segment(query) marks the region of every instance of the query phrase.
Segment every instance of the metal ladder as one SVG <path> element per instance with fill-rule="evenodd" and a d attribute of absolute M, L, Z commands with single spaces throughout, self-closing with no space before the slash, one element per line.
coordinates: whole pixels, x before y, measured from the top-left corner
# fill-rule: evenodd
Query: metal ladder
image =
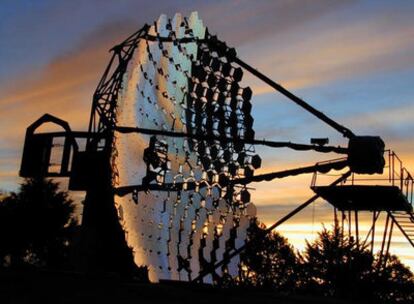
<path fill-rule="evenodd" d="M 414 212 L 412 211 L 389 211 L 388 213 L 393 221 L 399 229 L 401 232 L 406 238 L 410 244 L 414 247 Z"/>

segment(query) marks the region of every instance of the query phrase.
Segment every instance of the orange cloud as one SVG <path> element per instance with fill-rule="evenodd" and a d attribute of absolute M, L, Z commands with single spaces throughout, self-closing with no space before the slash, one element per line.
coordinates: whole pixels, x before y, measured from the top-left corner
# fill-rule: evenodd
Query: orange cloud
<path fill-rule="evenodd" d="M 128 20 L 121 24 L 117 23 L 107 24 L 86 36 L 73 50 L 69 51 L 57 58 L 41 69 L 28 72 L 0 86 L 0 106 L 1 120 L 0 137 L 12 146 L 17 144 L 15 138 L 22 138 L 27 126 L 46 112 L 57 116 L 69 122 L 73 129 L 85 129 L 88 125 L 93 93 L 110 59 L 109 48 L 123 40 L 131 30 L 131 24 Z"/>
<path fill-rule="evenodd" d="M 0 183 L 9 185 L 13 183 L 18 184 L 17 172 L 21 156 L 26 128 L 44 113 L 49 113 L 68 121 L 73 130 L 86 130 L 88 125 L 93 93 L 102 74 L 110 58 L 108 42 L 114 40 L 123 41 L 118 32 L 112 32 L 111 35 L 97 41 L 92 40 L 87 42 L 86 46 L 55 59 L 41 71 L 33 71 L 21 76 L 12 83 L 7 83 L 0 87 L 1 94 L 0 99 L 0 138 L 2 159 L 0 163 Z"/>
<path fill-rule="evenodd" d="M 350 24 L 339 24 L 334 27 L 325 26 L 315 33 L 315 29 L 304 29 L 300 36 L 296 35 L 292 37 L 286 36 L 260 41 L 255 44 L 254 58 L 247 57 L 249 62 L 254 62 L 256 67 L 289 89 L 301 89 L 307 87 L 316 86 L 374 72 L 382 72 L 397 68 L 405 68 L 407 64 L 412 62 L 414 58 L 413 51 L 408 55 L 401 55 L 401 50 L 414 50 L 414 30 L 411 26 L 390 24 L 382 19 L 387 20 L 386 15 Z M 256 95 L 274 92 L 274 90 L 260 82 L 254 81 L 252 86 Z M 258 48 L 259 43 L 263 43 L 264 49 Z"/>

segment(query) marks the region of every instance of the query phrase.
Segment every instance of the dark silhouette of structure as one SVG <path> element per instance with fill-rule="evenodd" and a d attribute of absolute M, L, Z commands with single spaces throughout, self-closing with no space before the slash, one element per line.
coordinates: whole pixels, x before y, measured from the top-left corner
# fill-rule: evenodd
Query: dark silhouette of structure
<path fill-rule="evenodd" d="M 254 175 L 251 167 L 258 168 L 261 164 L 260 157 L 252 156 L 251 166 L 244 167 L 244 175 L 240 177 L 235 173 L 219 179 L 218 184 L 228 190 L 236 186 L 243 187 L 253 182 L 267 181 L 307 173 L 316 173 L 312 185 L 315 195 L 268 228 L 265 233 L 270 232 L 319 198 L 325 198 L 340 213 L 343 230 L 348 225 L 350 234 L 355 232 L 359 239 L 358 212 L 373 212 L 373 223 L 369 238 L 373 249 L 376 222 L 381 211 L 387 214 L 386 225 L 381 251 L 384 257 L 388 255 L 394 223 L 414 246 L 413 240 L 406 228 L 414 224 L 414 216 L 411 205 L 413 184 L 412 176 L 400 164 L 395 154 L 390 151 L 387 168 L 385 166 L 384 143 L 379 136 L 357 136 L 348 128 L 335 121 L 240 59 L 235 50 L 207 32 L 202 40 L 195 37 L 178 38 L 151 34 L 149 25 L 145 26 L 112 49 L 113 55 L 94 94 L 88 132 L 72 131 L 66 122 L 47 114 L 42 117 L 27 129 L 20 175 L 24 177 L 69 177 L 69 189 L 86 191 L 82 224 L 80 267 L 85 270 L 100 270 L 132 273 L 135 266 L 131 249 L 127 245 L 114 203 L 114 194 L 136 196 L 143 191 L 159 191 L 176 192 L 194 189 L 200 186 L 195 182 L 153 183 L 156 178 L 153 171 L 148 170 L 148 178 L 139 185 L 115 187 L 113 181 L 117 174 L 112 165 L 115 131 L 123 134 L 134 133 L 152 135 L 156 142 L 157 136 L 192 139 L 192 143 L 202 142 L 211 148 L 213 143 L 232 143 L 232 153 L 241 153 L 240 144 L 263 145 L 275 148 L 288 148 L 299 151 L 331 152 L 341 154 L 343 158 L 302 167 L 258 175 Z M 233 71 L 232 80 L 240 80 L 244 70 L 261 80 L 295 104 L 340 133 L 350 141 L 347 147 L 329 147 L 326 139 L 313 139 L 311 144 L 267 141 L 255 139 L 249 101 L 252 93 L 248 88 L 243 90 L 244 105 L 238 110 L 243 111 L 243 125 L 235 118 L 227 117 L 225 113 L 217 113 L 204 104 L 194 116 L 187 116 L 188 131 L 161 130 L 117 125 L 117 103 L 127 67 L 140 41 L 149 41 L 164 44 L 184 45 L 190 43 L 196 44 L 203 51 L 198 64 L 193 66 L 192 75 L 188 75 L 188 86 L 193 86 L 192 79 L 197 79 L 197 83 L 207 83 L 209 87 L 187 95 L 187 105 L 196 108 L 200 99 L 207 104 L 215 98 L 209 89 L 221 86 L 219 80 L 211 78 L 205 69 L 218 70 L 222 75 L 226 70 Z M 205 276 L 213 274 L 246 248 L 247 242 L 244 246 L 227 248 L 222 260 L 205 261 L 197 274 L 189 277 L 194 281 L 202 281 Z M 385 168 L 390 175 L 386 181 L 392 185 L 356 185 L 357 175 L 382 175 Z M 317 186 L 316 177 L 332 170 L 349 170 L 327 186 Z M 144 159 L 148 166 L 153 163 L 162 167 L 161 148 L 154 143 Z M 63 128 L 63 132 L 36 133 L 37 128 L 46 123 L 53 123 Z M 220 120 L 234 120 L 229 134 L 218 122 L 218 129 L 208 120 L 210 116 Z M 63 148 L 57 163 L 51 162 L 57 138 L 63 139 Z M 239 95 L 240 87 L 222 89 Z M 188 269 L 188 261 L 183 260 L 179 267 Z M 83 150 L 77 142 L 81 140 L 87 141 Z M 223 163 L 215 163 L 219 168 Z M 401 166 L 395 167 L 395 161 Z"/>

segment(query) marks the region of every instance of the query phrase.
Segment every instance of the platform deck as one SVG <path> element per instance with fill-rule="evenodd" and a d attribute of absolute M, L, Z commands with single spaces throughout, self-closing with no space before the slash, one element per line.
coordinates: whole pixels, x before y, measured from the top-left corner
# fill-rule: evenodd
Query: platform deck
<path fill-rule="evenodd" d="M 315 193 L 319 195 L 339 210 L 344 211 L 352 210 L 361 211 L 412 211 L 412 207 L 405 196 L 397 186 L 361 185 L 343 185 L 339 186 L 316 186 L 312 188 Z"/>

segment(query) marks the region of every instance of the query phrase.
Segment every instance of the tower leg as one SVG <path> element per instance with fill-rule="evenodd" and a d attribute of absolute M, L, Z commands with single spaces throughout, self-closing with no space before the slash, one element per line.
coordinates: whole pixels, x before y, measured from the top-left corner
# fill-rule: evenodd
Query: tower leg
<path fill-rule="evenodd" d="M 110 272 L 119 274 L 122 276 L 139 276 L 144 269 L 136 266 L 133 257 L 132 249 L 128 247 L 123 230 L 119 221 L 117 211 L 115 207 L 111 181 L 111 172 L 109 164 L 96 169 L 91 175 L 85 200 L 84 205 L 78 253 L 78 269 L 83 272 L 96 273 L 101 273 Z M 104 161 L 101 163 L 110 163 Z"/>

